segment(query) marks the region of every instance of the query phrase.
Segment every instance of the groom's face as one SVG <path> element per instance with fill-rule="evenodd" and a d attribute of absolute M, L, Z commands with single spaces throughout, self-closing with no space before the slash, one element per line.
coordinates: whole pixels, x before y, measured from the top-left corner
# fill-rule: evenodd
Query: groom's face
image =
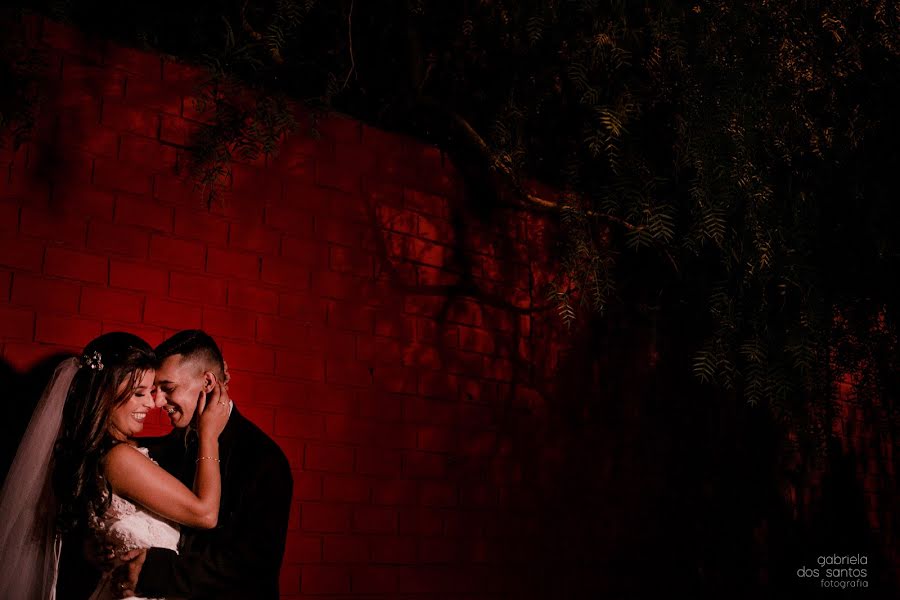
<path fill-rule="evenodd" d="M 204 384 L 204 371 L 194 360 L 184 360 L 184 355 L 176 354 L 164 359 L 156 373 L 157 401 L 161 400 L 165 402 L 164 409 L 168 414 L 173 427 L 178 428 L 187 427 L 193 419 Z"/>

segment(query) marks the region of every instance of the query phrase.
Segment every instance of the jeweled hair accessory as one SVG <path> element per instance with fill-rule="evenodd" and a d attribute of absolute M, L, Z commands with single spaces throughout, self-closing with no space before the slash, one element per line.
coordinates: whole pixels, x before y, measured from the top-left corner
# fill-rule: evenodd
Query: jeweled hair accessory
<path fill-rule="evenodd" d="M 93 370 L 102 371 L 104 367 L 101 354 L 97 350 L 91 355 L 86 354 L 81 357 L 80 364 L 81 367 L 88 367 Z"/>

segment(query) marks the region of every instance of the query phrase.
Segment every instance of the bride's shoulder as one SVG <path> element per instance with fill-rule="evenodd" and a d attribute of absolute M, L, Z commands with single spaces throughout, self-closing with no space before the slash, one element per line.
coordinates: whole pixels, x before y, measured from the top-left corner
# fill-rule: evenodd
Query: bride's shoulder
<path fill-rule="evenodd" d="M 124 443 L 117 444 L 106 453 L 104 459 L 107 469 L 114 468 L 120 466 L 131 466 L 146 463 L 149 458 L 149 453 L 147 449 Z"/>

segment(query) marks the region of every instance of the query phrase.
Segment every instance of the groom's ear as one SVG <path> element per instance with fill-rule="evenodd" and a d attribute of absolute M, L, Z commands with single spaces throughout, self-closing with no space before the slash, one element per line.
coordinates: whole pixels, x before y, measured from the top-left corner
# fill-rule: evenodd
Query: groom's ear
<path fill-rule="evenodd" d="M 203 373 L 203 390 L 208 393 L 214 389 L 217 382 L 217 378 L 215 374 L 211 371 L 207 371 Z"/>

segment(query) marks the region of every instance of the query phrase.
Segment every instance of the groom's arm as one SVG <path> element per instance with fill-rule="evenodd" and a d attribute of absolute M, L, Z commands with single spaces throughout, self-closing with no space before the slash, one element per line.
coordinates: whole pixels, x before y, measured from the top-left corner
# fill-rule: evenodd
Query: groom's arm
<path fill-rule="evenodd" d="M 284 551 L 293 484 L 289 466 L 285 457 L 281 455 L 262 462 L 255 476 L 248 484 L 248 491 L 239 514 L 235 515 L 233 543 L 216 544 L 200 552 L 177 554 L 169 550 L 157 548 L 149 549 L 138 580 L 136 594 L 148 597 L 191 597 L 195 595 L 209 595 L 215 597 L 216 592 L 226 593 L 250 587 L 268 576 L 276 581 Z"/>

